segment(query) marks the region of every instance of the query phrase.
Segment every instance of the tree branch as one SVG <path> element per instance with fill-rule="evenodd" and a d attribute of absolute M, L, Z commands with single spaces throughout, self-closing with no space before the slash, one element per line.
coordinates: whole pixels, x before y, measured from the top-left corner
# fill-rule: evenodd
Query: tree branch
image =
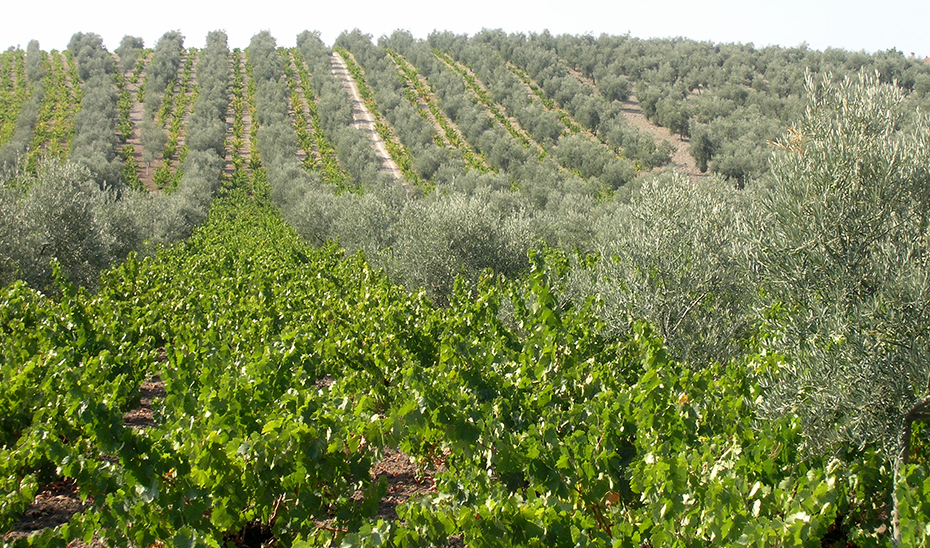
<path fill-rule="evenodd" d="M 899 481 L 903 467 L 907 465 L 909 460 L 913 421 L 925 419 L 930 411 L 930 393 L 913 404 L 903 418 L 902 430 L 898 442 L 898 453 L 896 457 L 894 476 L 894 483 L 892 487 L 892 501 L 893 505 L 892 514 L 892 545 L 896 547 L 900 545 L 901 539 L 899 503 L 896 492 L 896 487 Z"/>

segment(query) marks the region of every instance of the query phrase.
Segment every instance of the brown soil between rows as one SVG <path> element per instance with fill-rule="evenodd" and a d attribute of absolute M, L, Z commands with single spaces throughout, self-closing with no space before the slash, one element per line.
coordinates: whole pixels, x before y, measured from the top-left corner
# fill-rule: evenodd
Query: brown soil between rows
<path fill-rule="evenodd" d="M 151 54 L 146 60 L 146 66 L 135 83 L 129 80 L 133 74 L 134 66 L 125 75 L 127 88 L 132 98 L 132 106 L 130 112 L 130 120 L 132 124 L 132 133 L 126 144 L 133 146 L 133 156 L 138 172 L 139 177 L 143 187 L 150 192 L 156 192 L 157 188 L 154 183 L 154 172 L 161 163 L 158 159 L 151 165 L 146 165 L 144 158 L 144 145 L 142 141 L 141 134 L 144 112 L 144 105 L 139 100 L 139 89 L 145 77 L 148 64 L 151 60 Z"/>

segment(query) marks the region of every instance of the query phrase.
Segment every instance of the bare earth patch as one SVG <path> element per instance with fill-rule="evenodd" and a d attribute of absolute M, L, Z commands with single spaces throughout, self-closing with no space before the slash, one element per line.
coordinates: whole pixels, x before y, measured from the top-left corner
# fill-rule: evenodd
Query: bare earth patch
<path fill-rule="evenodd" d="M 383 476 L 386 480 L 388 485 L 387 494 L 381 500 L 378 513 L 376 517 L 387 520 L 397 520 L 397 507 L 406 502 L 412 497 L 436 493 L 435 474 L 444 470 L 443 466 L 424 470 L 420 470 L 410 457 L 401 451 L 385 447 L 383 459 L 371 467 L 371 478 L 377 480 Z"/>
<path fill-rule="evenodd" d="M 139 407 L 130 411 L 124 415 L 125 425 L 134 428 L 143 428 L 154 427 L 156 424 L 152 412 L 152 404 L 154 398 L 164 398 L 166 394 L 163 381 L 157 375 L 153 378 L 142 383 L 140 387 L 140 402 Z"/>
<path fill-rule="evenodd" d="M 7 541 L 27 537 L 34 533 L 47 528 L 53 528 L 68 523 L 74 515 L 84 510 L 85 506 L 80 496 L 78 487 L 72 478 L 62 478 L 43 486 L 33 501 L 8 533 L 3 534 L 2 540 Z M 152 411 L 153 398 L 164 398 L 166 394 L 163 381 L 156 376 L 143 382 L 140 388 L 140 406 L 124 414 L 125 425 L 132 428 L 147 428 L 155 426 Z M 77 543 L 73 546 L 85 546 L 85 543 Z"/>
<path fill-rule="evenodd" d="M 631 95 L 628 100 L 623 102 L 622 114 L 627 122 L 639 129 L 651 135 L 658 144 L 663 140 L 668 140 L 674 148 L 671 158 L 671 166 L 677 170 L 690 176 L 693 182 L 707 175 L 699 171 L 694 159 L 690 154 L 690 140 L 673 133 L 666 128 L 654 124 L 648 120 L 642 110 L 638 101 L 635 96 Z M 574 69 L 567 69 L 583 84 L 594 89 L 595 93 L 599 93 L 594 82 Z"/>
<path fill-rule="evenodd" d="M 14 525 L 11 531 L 2 537 L 5 542 L 26 537 L 33 533 L 46 528 L 56 527 L 69 522 L 74 515 L 84 509 L 84 505 L 79 496 L 77 486 L 73 479 L 67 478 L 46 485 L 38 494 L 24 513 Z"/>

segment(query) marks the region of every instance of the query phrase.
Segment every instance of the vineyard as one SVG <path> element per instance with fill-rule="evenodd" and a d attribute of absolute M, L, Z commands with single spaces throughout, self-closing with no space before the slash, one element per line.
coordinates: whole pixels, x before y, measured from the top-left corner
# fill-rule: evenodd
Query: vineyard
<path fill-rule="evenodd" d="M 65 52 L 11 48 L 0 55 L 0 537 L 4 546 L 531 546 L 690 547 L 695 546 L 930 547 L 930 117 L 930 67 L 889 52 L 873 54 L 613 37 L 434 33 L 422 41 L 400 31 L 375 41 L 357 31 L 342 34 L 331 48 L 309 31 L 285 48 L 263 30 L 245 48 L 231 47 L 223 30 L 209 33 L 203 48 L 184 47 L 185 36 L 171 30 L 152 47 L 129 35 L 110 53 L 97 34 L 76 33 Z"/>

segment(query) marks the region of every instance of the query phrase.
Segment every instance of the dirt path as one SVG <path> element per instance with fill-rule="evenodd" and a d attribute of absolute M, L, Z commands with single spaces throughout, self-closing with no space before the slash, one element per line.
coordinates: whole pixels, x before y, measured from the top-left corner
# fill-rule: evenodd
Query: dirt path
<path fill-rule="evenodd" d="M 240 68 L 243 80 L 243 88 L 244 108 L 242 116 L 242 121 L 244 126 L 243 133 L 243 147 L 238 151 L 242 157 L 246 160 L 246 166 L 248 166 L 252 156 L 253 145 L 252 140 L 252 108 L 248 91 L 248 87 L 250 80 L 250 76 L 246 69 L 246 57 L 244 51 L 240 58 Z M 251 177 L 251 169 L 249 168 L 248 172 Z"/>
<path fill-rule="evenodd" d="M 702 172 L 697 168 L 696 162 L 690 154 L 690 140 L 673 133 L 666 128 L 654 124 L 648 120 L 640 107 L 636 97 L 631 95 L 628 100 L 623 102 L 622 113 L 627 122 L 653 136 L 657 143 L 667 140 L 671 143 L 674 149 L 672 153 L 670 165 L 677 170 L 690 176 L 694 182 L 708 175 Z"/>
<path fill-rule="evenodd" d="M 226 126 L 226 139 L 224 173 L 225 177 L 231 177 L 234 172 L 234 168 L 232 160 L 232 144 L 235 120 L 234 97 L 232 86 L 234 85 L 232 81 L 233 75 L 233 66 L 234 60 L 231 53 L 228 59 L 228 69 L 227 74 L 229 81 L 229 85 L 227 95 L 227 106 L 225 122 Z"/>
<path fill-rule="evenodd" d="M 161 164 L 160 158 L 156 157 L 150 165 L 145 163 L 144 144 L 142 140 L 142 126 L 144 119 L 144 105 L 139 99 L 139 91 L 146 77 L 148 65 L 153 57 L 150 53 L 145 60 L 145 67 L 134 84 L 130 80 L 134 68 L 125 74 L 127 85 L 133 101 L 129 117 L 133 127 L 131 136 L 126 143 L 133 146 L 133 157 L 138 168 L 138 174 L 143 187 L 150 192 L 160 192 L 154 182 L 154 172 Z"/>
<path fill-rule="evenodd" d="M 671 158 L 670 165 L 677 170 L 690 176 L 694 182 L 707 175 L 698 170 L 695 159 L 690 155 L 690 140 L 683 138 L 677 134 L 673 134 L 668 128 L 656 125 L 648 120 L 642 110 L 635 96 L 631 95 L 628 100 L 624 101 L 621 113 L 626 121 L 638 129 L 651 135 L 657 144 L 664 140 L 668 140 L 674 148 Z M 594 82 L 574 69 L 568 68 L 569 72 L 575 76 L 582 84 L 591 88 L 598 94 L 600 94 Z"/>
<path fill-rule="evenodd" d="M 126 144 L 133 145 L 133 156 L 136 166 L 138 166 L 139 176 L 143 186 L 147 191 L 154 192 L 157 190 L 154 184 L 153 177 L 154 171 L 149 166 L 145 166 L 142 140 L 141 137 L 141 127 L 143 119 L 144 106 L 139 100 L 139 89 L 143 80 L 145 75 L 144 69 L 137 82 L 131 83 L 127 77 L 127 88 L 131 95 L 133 101 L 130 113 L 130 120 L 132 124 L 132 133 Z"/>
<path fill-rule="evenodd" d="M 367 134 L 375 147 L 376 153 L 382 164 L 382 170 L 386 171 L 399 181 L 404 179 L 400 168 L 389 155 L 383 140 L 376 130 L 374 117 L 365 105 L 358 91 L 357 85 L 349 73 L 344 61 L 338 53 L 333 52 L 331 65 L 333 73 L 341 82 L 352 102 L 352 113 L 354 121 L 353 126 Z"/>

